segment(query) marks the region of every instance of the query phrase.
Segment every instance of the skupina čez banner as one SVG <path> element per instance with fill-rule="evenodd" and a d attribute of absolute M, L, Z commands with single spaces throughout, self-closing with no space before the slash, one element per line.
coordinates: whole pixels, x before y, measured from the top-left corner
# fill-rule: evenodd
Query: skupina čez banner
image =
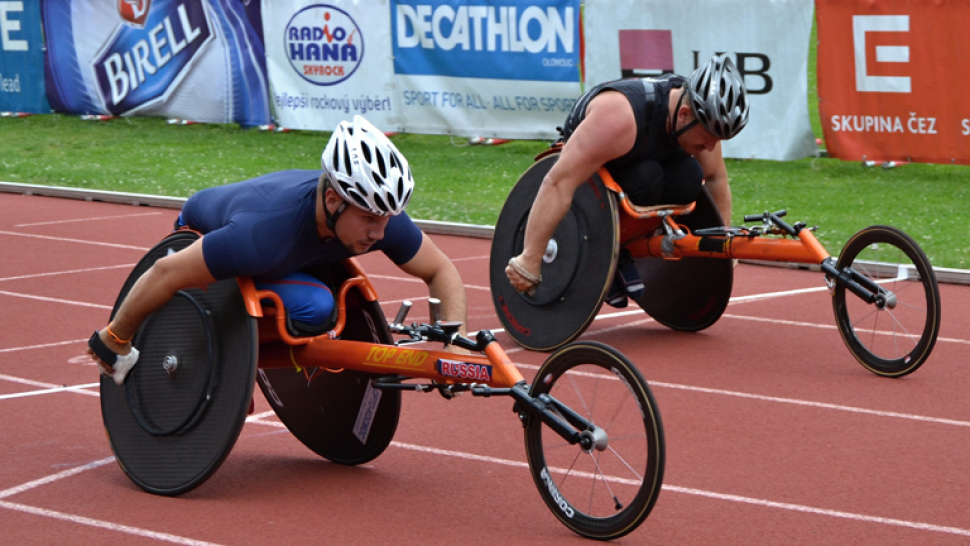
<path fill-rule="evenodd" d="M 242 0 L 46 0 L 42 3 L 47 50 L 48 99 L 55 110 L 81 114 L 137 115 L 181 118 L 209 122 L 234 122 L 246 125 L 270 123 L 263 48 L 260 38 L 247 18 Z"/>
<path fill-rule="evenodd" d="M 817 150 L 809 119 L 807 90 L 808 51 L 812 22 L 813 0 L 626 0 L 598 0 L 587 3 L 584 11 L 586 86 L 623 77 L 649 77 L 670 73 L 686 76 L 716 53 L 729 55 L 743 74 L 750 100 L 750 122 L 741 134 L 723 144 L 723 152 L 727 157 L 790 160 L 813 155 Z"/>
<path fill-rule="evenodd" d="M 970 2 L 913 2 L 904 0 L 856 1 L 818 0 L 818 75 L 820 114 L 829 155 L 847 160 L 900 161 L 970 164 L 970 47 L 967 25 L 970 20 Z"/>
<path fill-rule="evenodd" d="M 339 121 L 360 113 L 386 131 L 522 138 L 551 138 L 580 93 L 580 36 L 578 0 L 479 0 L 474 2 L 449 0 L 394 0 L 376 5 L 342 0 L 263 0 L 263 25 L 267 46 L 267 62 L 276 117 L 284 127 L 331 130 Z"/>
<path fill-rule="evenodd" d="M 4 0 L 0 2 L 0 111 L 7 111 L 29 113 L 48 113 L 50 109 L 47 102 L 44 89 L 43 56 L 43 39 L 39 5 L 36 1 Z"/>

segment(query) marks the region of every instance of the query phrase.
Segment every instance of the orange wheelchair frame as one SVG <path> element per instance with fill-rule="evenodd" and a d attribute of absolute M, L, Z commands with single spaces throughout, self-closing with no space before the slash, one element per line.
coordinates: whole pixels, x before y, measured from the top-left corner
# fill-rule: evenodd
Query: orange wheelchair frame
<path fill-rule="evenodd" d="M 432 351 L 382 345 L 338 339 L 343 332 L 347 313 L 345 302 L 348 291 L 355 287 L 367 301 L 377 302 L 377 293 L 355 259 L 349 259 L 343 264 L 352 276 L 341 285 L 337 295 L 338 319 L 333 329 L 324 335 L 313 337 L 294 337 L 287 330 L 282 300 L 274 291 L 256 289 L 250 278 L 238 279 L 248 313 L 257 319 L 260 347 L 260 368 L 288 368 L 319 367 L 321 363 L 327 363 L 323 367 L 330 370 L 350 369 L 378 374 L 399 374 L 414 378 L 430 379 L 444 386 L 462 383 L 459 379 L 451 375 L 443 375 L 435 365 L 439 361 L 458 360 L 477 366 L 477 370 L 492 369 L 490 373 L 464 371 L 476 383 L 493 387 L 510 388 L 526 380 L 497 343 L 489 343 L 482 348 L 486 356 L 460 355 L 445 351 Z M 445 323 L 450 335 L 457 331 L 457 323 Z M 401 327 L 402 316 L 391 325 Z M 263 300 L 272 301 L 271 306 L 260 305 Z"/>
<path fill-rule="evenodd" d="M 102 416 L 110 445 L 126 475 L 141 488 L 154 494 L 179 495 L 200 485 L 211 476 L 230 452 L 252 407 L 254 383 L 259 385 L 280 421 L 307 447 L 337 464 L 356 465 L 375 459 L 389 446 L 398 424 L 401 391 L 438 392 L 447 400 L 465 392 L 476 397 L 509 396 L 523 430 L 529 468 L 541 498 L 561 523 L 582 536 L 606 541 L 633 532 L 648 516 L 661 492 L 665 455 L 662 423 L 654 396 L 636 366 L 617 350 L 602 343 L 580 342 L 565 345 L 543 362 L 531 386 L 488 330 L 479 331 L 473 340 L 460 334 L 461 323 L 437 320 L 439 301 L 429 300 L 430 322 L 403 324 L 411 304 L 407 301 L 389 325 L 379 305 L 376 291 L 354 258 L 314 271 L 334 288 L 336 315 L 331 331 L 310 334 L 289 322 L 282 300 L 274 291 L 258 290 L 250 278 L 225 279 L 205 287 L 182 290 L 146 320 L 132 339 L 142 356 L 120 388 L 109 378 L 102 378 Z M 113 314 L 140 277 L 160 258 L 188 247 L 201 235 L 183 229 L 165 238 L 140 260 L 121 290 Z M 436 342 L 463 348 L 467 353 L 407 347 L 412 343 Z M 391 334 L 408 336 L 396 341 Z"/>
<path fill-rule="evenodd" d="M 514 401 L 513 409 L 525 429 L 527 455 L 535 483 L 546 504 L 562 523 L 582 536 L 603 540 L 620 537 L 636 529 L 648 516 L 661 489 L 664 460 L 664 445 L 661 421 L 653 396 L 637 368 L 616 350 L 596 342 L 579 342 L 564 346 L 544 362 L 537 374 L 537 381 L 531 388 L 490 331 L 479 331 L 474 340 L 459 335 L 461 323 L 437 321 L 439 301 L 429 299 L 430 323 L 404 325 L 411 303 L 406 300 L 388 329 L 411 339 L 392 345 L 341 339 L 347 320 L 347 295 L 354 289 L 367 301 L 377 303 L 377 293 L 355 259 L 347 259 L 341 265 L 349 276 L 336 292 L 337 319 L 332 331 L 311 337 L 293 336 L 287 327 L 283 302 L 275 292 L 256 289 L 250 278 L 237 279 L 248 314 L 258 320 L 259 370 L 321 368 L 336 375 L 348 369 L 372 374 L 370 384 L 374 389 L 426 392 L 437 391 L 448 400 L 464 392 L 483 397 L 510 396 Z M 603 376 L 616 380 L 611 398 L 634 397 L 632 402 L 617 401 L 603 428 L 594 423 L 592 408 L 575 411 L 555 394 L 554 387 L 567 373 L 568 391 L 574 390 L 577 378 Z M 481 355 L 411 348 L 401 343 L 432 341 L 451 344 Z M 568 464 L 561 454 L 563 443 L 577 447 L 576 455 L 590 454 L 593 462 L 588 472 L 580 472 L 574 457 Z M 616 412 L 640 412 L 627 421 L 634 424 L 634 435 L 621 434 Z M 605 490 L 609 491 L 607 507 L 595 507 L 591 494 Z M 592 477 L 592 488 L 577 494 L 579 476 Z M 627 454 L 624 443 L 639 434 L 642 446 Z M 606 476 L 636 466 L 640 471 L 625 479 Z M 557 471 L 566 475 L 558 483 L 550 476 Z M 431 383 L 404 383 L 413 379 L 428 379 Z M 581 405 L 589 401 L 581 398 L 573 404 Z M 546 445 L 559 443 L 551 452 Z M 592 396 L 601 396 L 598 385 Z M 606 466 L 614 456 L 613 467 Z M 636 463 L 639 455 L 647 459 Z"/>
<path fill-rule="evenodd" d="M 622 214 L 618 214 L 620 244 L 634 259 L 651 258 L 678 260 L 686 257 L 735 259 L 804 264 L 820 267 L 833 298 L 833 306 L 840 333 L 853 356 L 870 371 L 884 377 L 899 377 L 913 372 L 927 359 L 935 343 L 940 327 L 940 296 L 935 274 L 926 255 L 913 239 L 898 229 L 887 226 L 871 226 L 860 231 L 850 239 L 838 260 L 832 257 L 807 226 L 801 222 L 790 225 L 781 219 L 787 211 L 744 216 L 745 222 L 763 222 L 759 227 L 713 227 L 693 231 L 677 223 L 676 218 L 691 213 L 697 205 L 640 207 L 633 204 L 605 168 L 600 168 L 597 173 L 606 188 L 615 194 Z M 862 323 L 878 312 L 889 312 L 892 348 L 874 342 L 877 334 L 877 321 L 873 321 L 872 332 L 860 332 Z M 877 249 L 881 246 L 895 248 L 896 264 L 862 260 L 870 249 Z M 917 310 L 915 320 L 909 325 L 903 325 L 894 312 L 906 313 L 907 308 Z M 906 292 L 906 281 L 918 281 L 923 289 Z M 899 350 L 896 333 L 904 342 L 908 349 Z M 912 305 L 902 299 L 916 295 L 917 305 Z M 763 234 L 790 238 L 763 238 Z"/>
<path fill-rule="evenodd" d="M 504 276 L 511 257 L 521 254 L 532 205 L 547 174 L 557 162 L 560 148 L 556 146 L 539 154 L 512 189 L 496 223 L 489 268 L 493 301 L 497 314 L 513 341 L 530 350 L 551 350 L 583 334 L 604 303 L 623 308 L 632 299 L 657 322 L 675 330 L 695 332 L 709 327 L 720 318 L 730 301 L 735 273 L 728 259 L 799 264 L 821 270 L 830 293 L 838 329 L 851 354 L 867 369 L 886 378 L 910 374 L 927 360 L 940 329 L 940 296 L 935 274 L 926 254 L 910 236 L 891 226 L 869 226 L 851 237 L 838 257 L 833 258 L 804 222 L 786 223 L 784 210 L 743 217 L 745 222 L 760 222 L 757 226 L 725 226 L 709 194 L 704 189 L 693 204 L 643 207 L 634 205 L 606 168 L 602 168 L 576 189 L 571 206 L 558 224 L 542 256 L 542 282 L 527 292 L 516 292 Z"/>

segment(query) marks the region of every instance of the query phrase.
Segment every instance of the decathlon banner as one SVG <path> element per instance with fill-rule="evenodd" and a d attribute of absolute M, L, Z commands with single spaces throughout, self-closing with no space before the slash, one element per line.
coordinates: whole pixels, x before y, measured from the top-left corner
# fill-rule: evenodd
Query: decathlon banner
<path fill-rule="evenodd" d="M 7 111 L 33 113 L 48 113 L 50 108 L 46 99 L 44 84 L 43 59 L 43 38 L 39 4 L 36 0 L 16 1 L 0 0 L 0 111 Z"/>
<path fill-rule="evenodd" d="M 514 138 L 553 138 L 581 91 L 579 0 L 502 0 L 470 2 L 435 0 L 391 0 L 391 13 L 394 65 L 398 85 L 403 93 L 402 116 L 409 127 L 418 132 L 453 133 Z"/>
<path fill-rule="evenodd" d="M 551 138 L 580 93 L 579 0 L 480 1 L 394 0 L 379 7 L 348 1 L 291 0 L 284 2 L 263 0 L 263 25 L 267 46 L 267 61 L 276 116 L 284 127 L 331 130 L 340 121 L 362 113 L 383 130 L 516 138 Z"/>
<path fill-rule="evenodd" d="M 970 17 L 970 2 L 915 2 L 903 0 L 849 1 L 818 0 L 818 76 L 820 111 L 828 152 L 835 157 L 854 160 L 899 160 L 932 163 L 970 163 L 970 59 L 970 34 L 965 30 Z"/>
<path fill-rule="evenodd" d="M 716 53 L 728 53 L 745 76 L 751 107 L 749 124 L 740 135 L 722 144 L 726 157 L 789 160 L 813 155 L 817 149 L 809 120 L 807 90 L 808 57 L 813 8 L 813 0 L 651 0 L 646 4 L 641 0 L 598 0 L 586 4 L 584 15 L 586 84 L 590 85 L 629 76 L 645 77 L 671 72 L 685 76 Z"/>
<path fill-rule="evenodd" d="M 246 125 L 270 123 L 263 48 L 260 38 L 247 17 L 243 0 L 44 0 L 42 5 L 47 46 L 46 64 L 48 97 L 53 109 L 81 114 L 135 115 L 169 117 L 217 123 L 235 122 Z"/>

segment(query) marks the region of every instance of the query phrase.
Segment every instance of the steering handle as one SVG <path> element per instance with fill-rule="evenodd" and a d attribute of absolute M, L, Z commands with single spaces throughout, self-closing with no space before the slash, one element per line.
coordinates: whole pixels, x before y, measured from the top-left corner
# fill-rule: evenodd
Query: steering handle
<path fill-rule="evenodd" d="M 779 218 L 783 217 L 787 215 L 787 210 L 780 210 L 773 213 L 766 211 L 762 214 L 752 215 L 744 215 L 744 222 L 753 222 L 762 221 L 766 219 L 769 219 L 773 216 Z"/>

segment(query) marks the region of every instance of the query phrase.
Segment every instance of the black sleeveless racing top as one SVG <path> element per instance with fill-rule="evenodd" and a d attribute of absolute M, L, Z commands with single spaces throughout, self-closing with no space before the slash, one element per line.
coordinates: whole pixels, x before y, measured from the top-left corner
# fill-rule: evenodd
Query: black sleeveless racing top
<path fill-rule="evenodd" d="M 561 140 L 564 144 L 586 116 L 586 108 L 590 100 L 604 90 L 614 90 L 623 94 L 631 104 L 636 120 L 637 134 L 634 146 L 628 153 L 606 163 L 606 167 L 623 167 L 647 159 L 660 160 L 671 154 L 685 152 L 674 139 L 670 138 L 666 131 L 669 95 L 671 90 L 682 85 L 686 78 L 672 74 L 655 78 L 627 79 L 601 83 L 588 91 L 574 105 L 560 131 L 562 135 Z"/>

